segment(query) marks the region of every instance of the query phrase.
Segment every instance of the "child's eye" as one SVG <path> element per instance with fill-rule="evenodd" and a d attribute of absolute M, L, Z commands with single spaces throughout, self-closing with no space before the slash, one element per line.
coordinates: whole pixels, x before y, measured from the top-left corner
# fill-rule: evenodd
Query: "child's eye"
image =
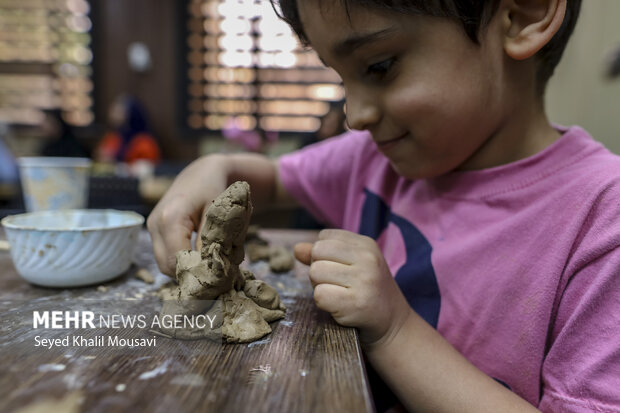
<path fill-rule="evenodd" d="M 371 65 L 367 67 L 366 73 L 367 75 L 378 78 L 381 78 L 387 75 L 397 58 L 390 58 Z"/>

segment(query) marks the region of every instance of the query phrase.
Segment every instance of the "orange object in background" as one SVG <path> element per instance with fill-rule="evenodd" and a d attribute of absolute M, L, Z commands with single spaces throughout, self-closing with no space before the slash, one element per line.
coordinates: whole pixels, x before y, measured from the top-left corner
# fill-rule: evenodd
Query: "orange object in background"
<path fill-rule="evenodd" d="M 98 149 L 98 154 L 106 161 L 116 160 L 128 163 L 132 163 L 138 160 L 147 160 L 156 163 L 160 161 L 161 155 L 159 147 L 154 138 L 149 133 L 140 133 L 134 136 L 128 143 L 126 148 L 122 149 L 123 143 L 121 135 L 116 132 L 108 132 L 99 144 Z M 123 151 L 122 159 L 118 159 L 118 155 Z"/>
<path fill-rule="evenodd" d="M 156 164 L 161 158 L 161 151 L 157 142 L 149 130 L 145 110 L 138 100 L 132 97 L 123 95 L 116 98 L 109 111 L 109 121 L 114 130 L 107 133 L 97 146 L 96 155 L 96 160 L 102 162 L 123 162 L 131 164 L 139 160 L 145 160 Z"/>

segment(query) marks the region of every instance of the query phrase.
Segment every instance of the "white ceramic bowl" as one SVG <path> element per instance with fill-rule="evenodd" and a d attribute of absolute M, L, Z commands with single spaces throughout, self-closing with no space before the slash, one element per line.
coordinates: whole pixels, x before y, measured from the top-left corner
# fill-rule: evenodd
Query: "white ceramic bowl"
<path fill-rule="evenodd" d="M 60 287 L 68 287 L 94 284 L 109 280 L 125 272 L 131 265 L 134 250 L 144 218 L 136 213 L 127 211 L 78 209 L 74 210 L 42 211 L 22 214 L 5 217 L 1 222 L 4 227 L 10 246 L 10 253 L 18 273 L 29 282 L 43 286 Z"/>

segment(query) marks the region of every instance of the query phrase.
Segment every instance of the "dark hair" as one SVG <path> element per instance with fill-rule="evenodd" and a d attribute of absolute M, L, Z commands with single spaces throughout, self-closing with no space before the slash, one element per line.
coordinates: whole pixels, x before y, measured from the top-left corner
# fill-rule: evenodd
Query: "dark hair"
<path fill-rule="evenodd" d="M 348 12 L 348 8 L 353 5 L 369 8 L 389 10 L 395 12 L 411 14 L 421 14 L 454 19 L 460 21 L 467 35 L 473 42 L 478 43 L 480 31 L 485 29 L 497 10 L 500 0 L 437 0 L 433 1 L 423 0 L 340 0 Z M 561 27 L 552 39 L 536 55 L 539 62 L 537 77 L 537 85 L 539 93 L 542 94 L 546 84 L 560 60 L 569 39 L 576 24 L 581 6 L 581 0 L 567 0 L 567 7 L 565 17 Z M 279 17 L 288 23 L 297 35 L 303 45 L 308 46 L 309 42 L 302 25 L 297 6 L 297 0 L 270 0 Z"/>

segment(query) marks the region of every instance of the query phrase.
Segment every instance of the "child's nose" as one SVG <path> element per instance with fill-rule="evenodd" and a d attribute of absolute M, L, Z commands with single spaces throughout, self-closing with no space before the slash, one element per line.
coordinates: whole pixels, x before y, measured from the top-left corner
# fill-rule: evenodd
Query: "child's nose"
<path fill-rule="evenodd" d="M 371 128 L 371 126 L 379 122 L 381 114 L 378 104 L 372 99 L 350 99 L 348 98 L 345 106 L 346 122 L 349 128 L 359 130 L 363 130 Z"/>

